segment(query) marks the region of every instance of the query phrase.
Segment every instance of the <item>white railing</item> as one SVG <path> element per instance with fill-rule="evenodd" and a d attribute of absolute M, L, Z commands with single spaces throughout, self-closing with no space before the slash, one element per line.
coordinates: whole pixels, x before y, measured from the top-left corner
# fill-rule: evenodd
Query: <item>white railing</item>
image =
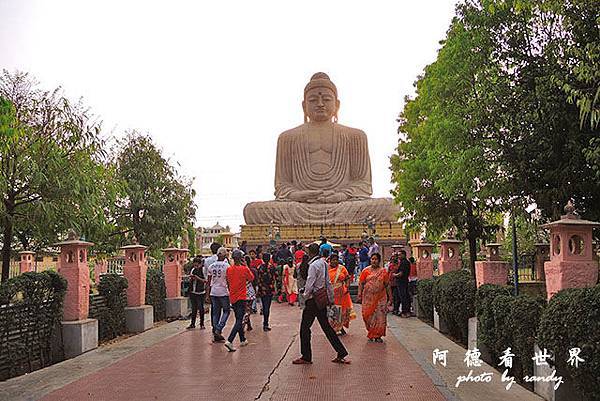
<path fill-rule="evenodd" d="M 111 259 L 107 261 L 107 273 L 118 274 L 123 274 L 123 268 L 125 260 L 123 259 Z"/>
<path fill-rule="evenodd" d="M 9 278 L 12 278 L 18 276 L 20 273 L 20 265 L 18 261 L 11 260 L 10 262 L 9 273 Z"/>

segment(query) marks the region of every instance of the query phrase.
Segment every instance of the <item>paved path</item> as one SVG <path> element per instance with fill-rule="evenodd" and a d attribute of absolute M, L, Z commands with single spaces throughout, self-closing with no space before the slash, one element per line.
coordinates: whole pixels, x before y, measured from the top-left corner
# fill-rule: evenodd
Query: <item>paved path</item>
<path fill-rule="evenodd" d="M 506 393 L 500 384 L 487 385 L 473 384 L 457 389 L 453 387 L 461 368 L 455 363 L 451 369 L 430 366 L 430 357 L 432 348 L 450 349 L 451 353 L 465 353 L 462 349 L 417 319 L 401 319 L 389 316 L 390 330 L 384 344 L 367 343 L 363 322 L 360 318 L 352 322 L 349 334 L 342 339 L 350 353 L 352 364 L 343 366 L 329 362 L 334 354 L 316 322 L 313 326 L 313 365 L 297 366 L 290 364 L 299 354 L 298 330 L 300 315 L 299 308 L 275 304 L 272 313 L 272 332 L 264 333 L 260 328 L 261 315 L 254 315 L 253 320 L 258 329 L 247 334 L 251 345 L 229 354 L 221 344 L 211 344 L 210 330 L 184 330 L 186 322 L 175 322 L 34 373 L 0 384 L 0 399 L 21 400 L 216 400 L 238 401 L 265 400 L 341 400 L 364 399 L 369 401 L 388 400 L 485 400 L 498 399 L 541 400 L 532 394 L 520 388 Z M 233 322 L 233 315 L 226 330 L 227 334 Z"/>

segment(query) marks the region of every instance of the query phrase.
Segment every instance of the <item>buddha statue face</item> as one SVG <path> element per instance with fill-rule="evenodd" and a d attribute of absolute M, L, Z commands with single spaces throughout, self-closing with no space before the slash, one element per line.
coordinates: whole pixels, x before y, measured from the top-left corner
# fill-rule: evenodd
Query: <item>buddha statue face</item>
<path fill-rule="evenodd" d="M 316 87 L 308 90 L 305 94 L 305 98 L 302 104 L 305 114 L 309 119 L 310 121 L 319 122 L 331 121 L 333 117 L 337 115 L 340 103 L 333 90 L 327 87 Z"/>

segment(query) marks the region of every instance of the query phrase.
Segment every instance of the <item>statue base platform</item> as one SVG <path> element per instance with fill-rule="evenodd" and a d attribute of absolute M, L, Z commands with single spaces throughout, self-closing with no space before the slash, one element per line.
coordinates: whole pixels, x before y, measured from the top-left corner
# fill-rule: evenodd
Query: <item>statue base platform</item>
<path fill-rule="evenodd" d="M 283 225 L 253 224 L 241 226 L 241 241 L 247 241 L 248 247 L 255 247 L 260 244 L 266 249 L 274 243 L 289 242 L 295 240 L 307 244 L 317 240 L 322 236 L 326 237 L 329 242 L 340 245 L 353 243 L 356 247 L 363 239 L 373 236 L 382 249 L 382 254 L 384 258 L 391 254 L 393 245 L 399 245 L 407 248 L 407 238 L 401 224 L 396 222 L 376 223 L 371 229 L 365 224 L 325 224 Z"/>

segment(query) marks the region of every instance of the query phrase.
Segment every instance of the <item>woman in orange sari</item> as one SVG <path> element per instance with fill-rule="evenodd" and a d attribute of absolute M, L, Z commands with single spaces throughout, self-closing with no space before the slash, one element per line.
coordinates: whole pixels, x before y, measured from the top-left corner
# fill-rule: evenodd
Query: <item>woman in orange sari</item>
<path fill-rule="evenodd" d="M 341 319 L 330 320 L 330 324 L 334 330 L 339 335 L 346 335 L 344 328 L 349 328 L 350 320 L 355 318 L 356 316 L 352 308 L 352 302 L 348 288 L 348 285 L 351 278 L 346 268 L 339 264 L 339 256 L 336 254 L 331 254 L 329 262 L 329 277 L 334 290 L 334 304 L 341 308 Z"/>
<path fill-rule="evenodd" d="M 359 302 L 362 302 L 362 313 L 364 322 L 367 329 L 369 342 L 383 342 L 382 337 L 386 336 L 386 331 L 388 306 L 392 297 L 389 282 L 389 276 L 386 270 L 381 267 L 381 256 L 378 252 L 371 255 L 371 265 L 364 269 L 361 274 L 359 279 L 358 298 Z"/>

